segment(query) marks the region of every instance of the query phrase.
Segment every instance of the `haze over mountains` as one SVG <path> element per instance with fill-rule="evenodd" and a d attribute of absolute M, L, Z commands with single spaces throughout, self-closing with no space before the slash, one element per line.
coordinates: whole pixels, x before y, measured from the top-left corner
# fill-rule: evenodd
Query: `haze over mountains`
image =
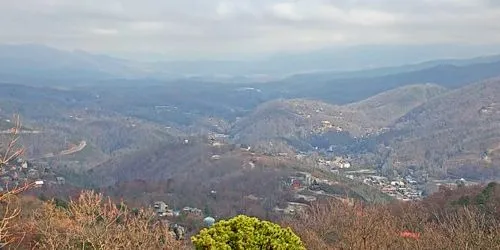
<path fill-rule="evenodd" d="M 296 171 L 308 172 L 331 182 L 323 187 L 330 195 L 341 196 L 346 192 L 368 201 L 384 201 L 388 197 L 378 189 L 358 182 L 329 164 L 350 164 L 354 170 L 371 171 L 395 179 L 409 174 L 418 180 L 418 190 L 425 190 L 432 180 L 461 178 L 479 181 L 500 178 L 500 164 L 497 102 L 499 95 L 500 57 L 495 55 L 465 59 L 446 59 L 400 66 L 361 70 L 368 61 L 352 60 L 361 64 L 344 65 L 357 71 L 342 71 L 337 67 L 331 71 L 283 75 L 299 71 L 274 61 L 276 71 L 260 72 L 268 76 L 255 78 L 248 75 L 256 64 L 241 68 L 241 63 L 231 63 L 234 71 L 222 64 L 202 69 L 204 63 L 144 63 L 93 55 L 80 51 L 73 52 L 61 51 L 42 46 L 1 46 L 0 60 L 4 66 L 0 72 L 0 114 L 7 128 L 11 114 L 20 113 L 27 128 L 41 133 L 23 135 L 22 142 L 27 145 L 27 157 L 33 161 L 51 165 L 56 173 L 67 178 L 68 185 L 83 187 L 97 187 L 113 195 L 131 197 L 135 202 L 146 203 L 165 197 L 184 205 L 208 206 L 229 215 L 250 205 L 235 197 L 262 197 L 251 202 L 255 206 L 254 211 L 269 211 L 272 207 L 269 202 L 289 202 L 291 193 L 282 190 L 278 184 Z M 309 62 L 311 69 L 333 68 L 325 55 L 321 60 Z M 205 195 L 210 189 L 218 190 L 223 207 Z M 69 155 L 57 154 L 84 142 L 84 149 Z M 222 78 L 213 74 L 218 66 L 235 75 Z M 196 70 L 198 77 L 192 77 L 190 70 Z M 391 59 L 381 66 L 391 66 Z M 234 187 L 231 192 L 225 191 L 228 186 Z M 367 57 L 377 58 L 372 52 Z"/>
<path fill-rule="evenodd" d="M 500 85 L 500 5 L 498 0 L 377 0 L 216 0 L 135 0 L 85 1 L 28 0 L 0 2 L 0 215 L 0 249 L 101 249 L 128 248 L 136 249 L 247 248 L 354 249 L 497 249 L 500 244 Z M 236 217 L 237 225 L 228 229 L 222 221 Z"/>
<path fill-rule="evenodd" d="M 267 81 L 281 78 L 299 73 L 312 72 L 320 79 L 347 78 L 365 76 L 376 76 L 420 70 L 434 66 L 445 65 L 464 66 L 477 63 L 489 63 L 498 61 L 498 56 L 486 56 L 495 53 L 500 54 L 500 50 L 494 46 L 470 46 L 447 45 L 403 46 L 367 46 L 349 47 L 341 49 L 326 49 L 307 53 L 285 54 L 248 60 L 188 61 L 173 61 L 143 62 L 121 59 L 104 55 L 92 54 L 81 50 L 69 51 L 60 50 L 38 44 L 27 44 L 23 45 L 0 45 L 0 73 L 4 79 L 17 80 L 23 78 L 31 80 L 68 80 L 82 82 L 89 80 L 102 80 L 119 78 L 132 79 L 140 78 L 173 79 L 189 77 L 194 77 L 206 80 L 220 80 Z M 299 75 L 293 78 L 299 79 L 311 77 Z"/>

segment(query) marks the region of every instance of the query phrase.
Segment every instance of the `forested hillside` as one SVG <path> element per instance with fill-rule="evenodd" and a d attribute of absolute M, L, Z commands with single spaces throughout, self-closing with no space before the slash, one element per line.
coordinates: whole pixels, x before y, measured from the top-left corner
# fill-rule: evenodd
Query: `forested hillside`
<path fill-rule="evenodd" d="M 393 150 L 394 160 L 407 164 L 418 163 L 442 173 L 448 173 L 453 175 L 480 178 L 486 178 L 498 175 L 499 160 L 498 151 L 500 140 L 500 107 L 498 103 L 500 99 L 500 83 L 498 79 L 492 79 L 452 91 L 432 100 L 413 110 L 403 117 L 394 125 L 395 131 L 392 131 L 395 135 L 390 143 Z"/>

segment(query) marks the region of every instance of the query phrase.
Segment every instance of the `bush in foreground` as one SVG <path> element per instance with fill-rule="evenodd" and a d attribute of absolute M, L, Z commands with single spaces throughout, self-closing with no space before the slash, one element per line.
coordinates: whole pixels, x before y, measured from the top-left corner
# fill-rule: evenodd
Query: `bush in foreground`
<path fill-rule="evenodd" d="M 266 221 L 262 221 L 256 218 L 241 215 L 228 220 L 223 220 L 218 222 L 211 227 L 203 229 L 197 236 L 192 237 L 192 241 L 196 249 L 305 249 L 299 237 L 294 234 L 290 228 L 283 228 L 276 224 Z"/>
<path fill-rule="evenodd" d="M 168 231 L 168 227 L 155 220 L 152 212 L 147 210 L 133 211 L 128 209 L 124 206 L 118 206 L 108 199 L 104 199 L 102 195 L 89 191 L 84 191 L 77 200 L 73 200 L 68 203 L 66 208 L 58 206 L 53 202 L 44 204 L 42 208 L 35 213 L 35 218 L 31 223 L 27 223 L 31 230 L 27 230 L 33 236 L 32 247 L 40 249 L 181 249 L 180 243 L 174 239 Z"/>

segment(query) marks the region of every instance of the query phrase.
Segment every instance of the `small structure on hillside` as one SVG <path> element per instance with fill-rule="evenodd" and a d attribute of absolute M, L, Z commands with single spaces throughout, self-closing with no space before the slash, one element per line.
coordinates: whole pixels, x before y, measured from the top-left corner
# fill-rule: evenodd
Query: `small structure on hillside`
<path fill-rule="evenodd" d="M 246 144 L 241 144 L 240 147 L 240 149 L 246 151 L 250 151 L 251 150 L 251 146 Z"/>
<path fill-rule="evenodd" d="M 203 212 L 201 209 L 189 207 L 184 207 L 182 210 L 182 212 L 186 214 L 190 214 L 200 216 L 204 213 Z"/>
<path fill-rule="evenodd" d="M 60 177 L 56 177 L 57 184 L 62 185 L 66 184 L 65 183 L 65 178 L 63 177 L 58 176 Z"/>
<path fill-rule="evenodd" d="M 165 202 L 161 201 L 158 201 L 154 203 L 154 208 L 156 215 L 162 217 L 166 216 L 168 206 L 167 206 Z"/>
<path fill-rule="evenodd" d="M 304 184 L 308 186 L 312 184 L 313 180 L 313 178 L 311 174 L 307 172 L 297 172 L 296 175 L 299 179 L 303 181 Z"/>
<path fill-rule="evenodd" d="M 211 190 L 209 195 L 211 198 L 216 199 L 217 197 L 217 192 L 215 190 Z"/>

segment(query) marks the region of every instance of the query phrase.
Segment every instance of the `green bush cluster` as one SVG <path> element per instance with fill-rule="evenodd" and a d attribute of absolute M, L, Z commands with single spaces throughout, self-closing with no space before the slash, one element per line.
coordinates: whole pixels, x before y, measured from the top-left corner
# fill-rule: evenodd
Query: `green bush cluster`
<path fill-rule="evenodd" d="M 282 249 L 301 250 L 305 248 L 300 238 L 292 232 L 291 228 L 283 228 L 276 224 L 266 221 L 262 221 L 256 218 L 240 215 L 230 219 L 217 222 L 212 227 L 201 230 L 199 234 L 192 237 L 192 241 L 197 249 L 235 249 L 239 250 L 248 249 L 266 249 L 275 250 Z"/>

